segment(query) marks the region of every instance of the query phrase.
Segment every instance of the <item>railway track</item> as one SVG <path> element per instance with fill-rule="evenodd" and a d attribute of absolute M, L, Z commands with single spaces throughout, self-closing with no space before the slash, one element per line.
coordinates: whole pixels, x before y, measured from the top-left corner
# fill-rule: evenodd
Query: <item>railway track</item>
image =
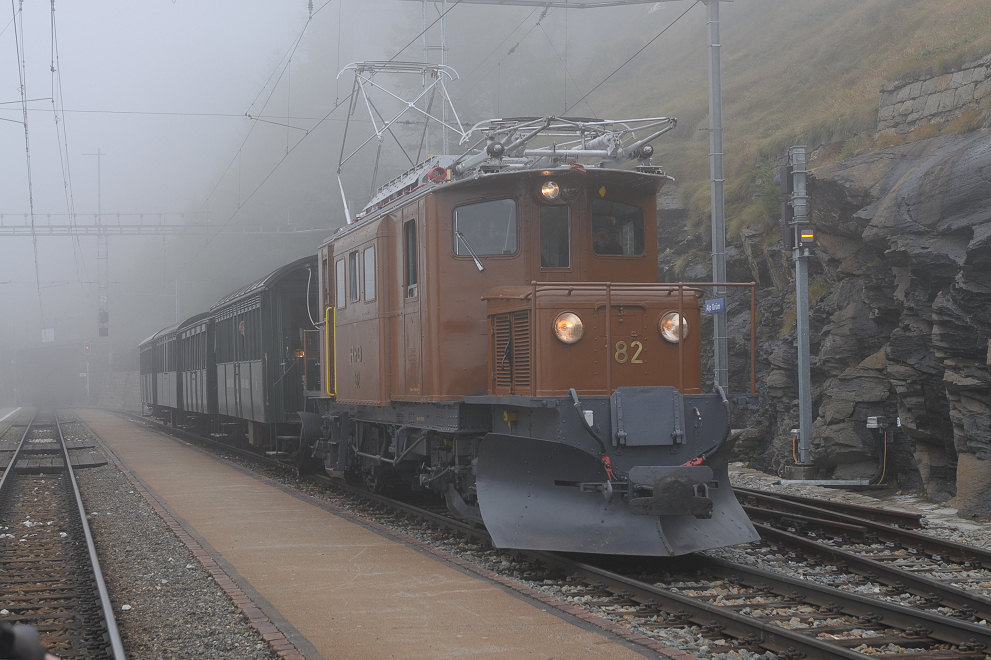
<path fill-rule="evenodd" d="M 120 660 L 125 656 L 100 568 L 69 454 L 56 415 L 37 415 L 27 426 L 0 479 L 0 564 L 3 576 L 3 619 L 32 626 L 38 630 L 43 646 L 61 658 L 109 658 Z"/>
<path fill-rule="evenodd" d="M 982 548 L 941 540 L 920 532 L 834 510 L 830 503 L 820 502 L 815 505 L 776 499 L 765 494 L 751 492 L 741 494 L 745 509 L 766 543 L 796 551 L 828 566 L 817 568 L 821 576 L 831 567 L 836 575 L 833 579 L 852 585 L 870 582 L 886 585 L 888 593 L 913 595 L 913 606 L 934 611 L 954 610 L 957 616 L 978 620 L 991 620 L 991 552 Z M 912 513 L 901 522 L 914 526 L 920 525 Z M 852 571 L 860 578 L 848 577 Z"/>
<path fill-rule="evenodd" d="M 604 562 L 584 563 L 573 558 L 545 554 L 540 560 L 569 576 L 568 599 L 596 602 L 602 611 L 616 612 L 646 635 L 671 626 L 694 626 L 698 635 L 708 638 L 713 645 L 721 638 L 729 639 L 734 647 L 760 653 L 768 650 L 782 657 L 813 657 L 860 658 L 866 655 L 893 658 L 986 658 L 984 649 L 991 643 L 991 633 L 986 626 L 918 611 L 908 607 L 883 602 L 765 570 L 700 555 L 664 566 L 638 565 L 619 560 L 612 569 Z M 575 576 L 580 576 L 581 587 L 575 587 Z"/>
<path fill-rule="evenodd" d="M 919 529 L 922 525 L 923 514 L 892 509 L 874 507 L 835 500 L 827 500 L 777 492 L 771 493 L 756 489 L 737 486 L 733 489 L 738 499 L 743 503 L 749 503 L 753 507 L 764 505 L 774 511 L 794 513 L 798 515 L 807 514 L 813 517 L 830 518 L 841 522 L 855 518 L 856 525 L 865 520 L 892 525 L 905 529 Z"/>

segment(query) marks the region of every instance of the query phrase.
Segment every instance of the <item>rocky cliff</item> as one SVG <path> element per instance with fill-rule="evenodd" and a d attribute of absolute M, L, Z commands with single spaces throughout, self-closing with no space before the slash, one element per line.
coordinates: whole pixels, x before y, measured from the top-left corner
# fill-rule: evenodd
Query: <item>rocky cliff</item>
<path fill-rule="evenodd" d="M 813 305 L 811 327 L 814 425 L 813 460 L 824 478 L 870 477 L 884 460 L 876 432 L 866 428 L 867 416 L 884 416 L 891 421 L 885 466 L 887 482 L 922 489 L 936 501 L 954 498 L 962 515 L 991 515 L 991 170 L 991 132 L 978 131 L 904 144 L 813 169 L 809 184 L 810 200 L 819 243 L 810 264 Z M 759 381 L 763 398 L 749 438 L 776 438 L 761 456 L 766 466 L 777 469 L 793 462 L 790 429 L 797 426 L 794 331 L 784 319 L 794 307 L 794 270 L 789 251 L 756 249 L 757 237 L 745 237 L 735 266 L 762 284 Z"/>

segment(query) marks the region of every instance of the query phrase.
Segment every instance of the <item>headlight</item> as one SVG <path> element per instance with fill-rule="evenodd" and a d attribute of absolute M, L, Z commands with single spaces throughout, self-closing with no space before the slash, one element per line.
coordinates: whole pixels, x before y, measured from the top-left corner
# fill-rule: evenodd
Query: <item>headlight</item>
<path fill-rule="evenodd" d="M 676 343 L 688 336 L 688 326 L 686 321 L 676 312 L 668 312 L 658 319 L 658 331 L 662 338 L 671 343 Z"/>
<path fill-rule="evenodd" d="M 560 186 L 554 181 L 548 180 L 543 183 L 541 187 L 541 194 L 545 199 L 550 201 L 557 200 L 560 196 Z"/>
<path fill-rule="evenodd" d="M 582 338 L 583 334 L 583 325 L 581 319 L 575 314 L 571 312 L 562 312 L 555 317 L 553 324 L 553 330 L 557 339 L 566 344 L 574 344 Z"/>

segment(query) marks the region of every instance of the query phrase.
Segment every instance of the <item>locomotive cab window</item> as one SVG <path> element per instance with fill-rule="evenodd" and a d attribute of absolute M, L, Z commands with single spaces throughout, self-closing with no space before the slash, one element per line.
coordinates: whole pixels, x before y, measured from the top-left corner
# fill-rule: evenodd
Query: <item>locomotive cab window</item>
<path fill-rule="evenodd" d="M 517 252 L 517 229 L 515 200 L 503 199 L 464 205 L 454 209 L 453 238 L 454 255 L 469 257 L 476 255 L 511 255 Z"/>
<path fill-rule="evenodd" d="M 367 302 L 375 299 L 375 256 L 373 246 L 363 250 L 364 280 L 365 285 L 364 298 Z"/>
<path fill-rule="evenodd" d="M 415 220 L 405 222 L 403 230 L 403 242 L 406 298 L 412 298 L 417 296 L 417 244 L 416 225 Z"/>
<path fill-rule="evenodd" d="M 336 301 L 335 303 L 337 308 L 343 308 L 345 305 L 346 296 L 345 279 L 345 273 L 346 271 L 344 259 L 342 258 L 335 261 L 335 285 Z"/>
<path fill-rule="evenodd" d="M 644 223 L 643 212 L 640 207 L 619 202 L 596 198 L 592 203 L 592 237 L 593 251 L 598 255 L 637 256 L 642 255 L 644 250 Z"/>
<path fill-rule="evenodd" d="M 348 256 L 348 272 L 349 300 L 354 303 L 360 299 L 360 287 L 359 272 L 358 251 L 353 251 Z"/>
<path fill-rule="evenodd" d="M 322 278 L 321 289 L 323 308 L 332 306 L 330 288 L 331 279 L 330 262 L 328 256 L 322 253 L 321 258 L 320 273 Z"/>
<path fill-rule="evenodd" d="M 540 206 L 540 244 L 541 268 L 570 268 L 570 247 L 569 208 L 565 206 Z"/>

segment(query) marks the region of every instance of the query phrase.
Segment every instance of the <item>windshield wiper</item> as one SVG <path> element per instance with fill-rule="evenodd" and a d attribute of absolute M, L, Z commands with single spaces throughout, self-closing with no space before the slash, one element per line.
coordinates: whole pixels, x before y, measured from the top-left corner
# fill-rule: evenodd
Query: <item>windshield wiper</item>
<path fill-rule="evenodd" d="M 484 271 L 484 267 L 462 232 L 459 231 L 455 234 L 465 247 L 472 258 L 479 272 Z"/>

